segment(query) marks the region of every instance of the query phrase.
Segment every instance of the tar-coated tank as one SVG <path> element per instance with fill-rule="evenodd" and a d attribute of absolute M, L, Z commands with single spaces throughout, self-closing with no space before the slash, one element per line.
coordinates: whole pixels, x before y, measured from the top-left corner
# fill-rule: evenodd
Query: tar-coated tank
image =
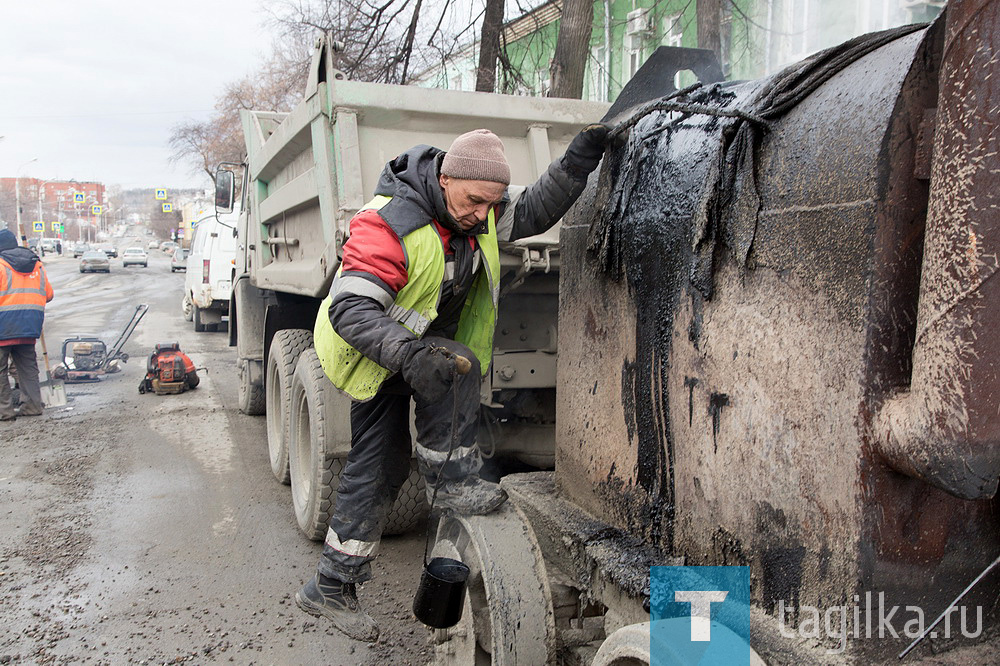
<path fill-rule="evenodd" d="M 922 607 L 927 623 L 1000 552 L 994 496 L 1000 471 L 1000 382 L 996 341 L 1000 303 L 995 277 L 1000 249 L 998 102 L 1000 1 L 954 0 L 930 28 L 897 31 L 821 72 L 711 88 L 689 98 L 722 109 L 764 110 L 757 119 L 650 113 L 606 157 L 600 183 L 562 224 L 556 482 L 561 495 L 603 520 L 692 565 L 749 565 L 754 603 L 774 616 L 778 609 L 864 604 L 867 592 L 884 593 L 885 605 Z M 864 640 L 864 628 L 845 653 L 863 660 L 897 653 L 909 639 Z M 996 575 L 983 581 L 973 606 L 996 589 Z M 807 95 L 794 96 L 809 85 L 808 74 L 822 79 Z M 996 626 L 989 602 L 983 625 Z"/>

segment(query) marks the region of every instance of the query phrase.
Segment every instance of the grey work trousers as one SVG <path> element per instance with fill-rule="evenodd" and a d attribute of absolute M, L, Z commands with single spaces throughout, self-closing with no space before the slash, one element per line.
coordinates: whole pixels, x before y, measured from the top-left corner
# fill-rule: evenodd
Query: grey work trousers
<path fill-rule="evenodd" d="M 10 387 L 8 366 L 12 358 L 17 371 L 18 385 L 20 389 L 21 409 L 25 414 L 42 414 L 43 408 L 38 373 L 38 367 L 35 351 L 35 342 L 30 344 L 0 345 L 0 418 L 9 419 L 15 416 L 12 392 Z"/>
<path fill-rule="evenodd" d="M 353 402 L 351 408 L 352 444 L 337 488 L 337 498 L 318 569 L 321 574 L 346 582 L 359 583 L 371 579 L 370 562 L 375 557 L 387 516 L 409 474 L 411 451 L 409 408 L 411 396 L 415 403 L 415 420 L 417 432 L 416 459 L 429 488 L 434 486 L 440 474 L 445 480 L 465 478 L 478 473 L 483 463 L 476 441 L 479 414 L 481 371 L 475 355 L 461 343 L 441 338 L 433 338 L 433 342 L 471 360 L 474 365 L 468 374 L 456 376 L 453 389 L 444 400 L 431 403 L 414 394 L 400 377 L 390 379 L 375 397 L 365 402 Z M 457 440 L 450 459 L 448 453 L 452 440 L 452 423 L 457 402 Z"/>

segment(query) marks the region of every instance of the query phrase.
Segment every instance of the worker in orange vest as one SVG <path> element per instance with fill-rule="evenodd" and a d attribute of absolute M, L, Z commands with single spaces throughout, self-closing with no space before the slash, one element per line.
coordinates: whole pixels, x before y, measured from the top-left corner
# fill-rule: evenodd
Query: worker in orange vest
<path fill-rule="evenodd" d="M 35 349 L 35 344 L 42 331 L 45 304 L 53 298 L 53 291 L 43 266 L 37 255 L 26 247 L 19 247 L 15 235 L 6 228 L 0 231 L 0 421 L 12 421 L 18 416 L 40 416 L 43 410 Z M 21 394 L 21 407 L 14 411 L 8 369 L 11 359 L 16 367 Z"/>

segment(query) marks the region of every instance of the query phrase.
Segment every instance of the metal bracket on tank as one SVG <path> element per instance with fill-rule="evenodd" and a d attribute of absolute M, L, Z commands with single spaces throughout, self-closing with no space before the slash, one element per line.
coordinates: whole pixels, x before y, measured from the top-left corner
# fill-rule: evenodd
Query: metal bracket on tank
<path fill-rule="evenodd" d="M 521 265 L 517 270 L 513 278 L 509 284 L 505 286 L 501 293 L 501 298 L 521 285 L 527 276 L 536 270 L 542 269 L 545 274 L 549 273 L 551 269 L 551 259 L 553 248 L 547 247 L 541 250 L 533 249 L 526 247 L 521 247 Z"/>

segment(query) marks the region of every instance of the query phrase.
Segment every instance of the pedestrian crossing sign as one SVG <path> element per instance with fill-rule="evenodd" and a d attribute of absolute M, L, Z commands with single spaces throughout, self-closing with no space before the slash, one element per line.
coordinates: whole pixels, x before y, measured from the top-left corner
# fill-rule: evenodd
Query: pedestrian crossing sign
<path fill-rule="evenodd" d="M 163 203 L 162 206 L 162 212 L 167 213 L 173 212 L 172 211 L 172 204 L 170 203 Z"/>
<path fill-rule="evenodd" d="M 85 194 L 82 192 L 75 192 L 74 195 L 74 202 L 77 203 L 81 203 L 85 202 Z"/>
<path fill-rule="evenodd" d="M 103 210 L 103 206 L 95 204 L 91 206 L 91 214 L 94 216 L 98 216 L 102 214 Z"/>
<path fill-rule="evenodd" d="M 166 189 L 161 188 L 155 190 L 155 200 L 166 200 L 167 196 Z"/>
<path fill-rule="evenodd" d="M 39 232 L 43 232 L 44 230 L 44 222 L 40 221 L 34 221 L 33 224 L 34 231 Z"/>
<path fill-rule="evenodd" d="M 56 232 L 60 231 L 61 224 L 58 222 L 51 222 L 51 227 L 52 231 Z"/>

